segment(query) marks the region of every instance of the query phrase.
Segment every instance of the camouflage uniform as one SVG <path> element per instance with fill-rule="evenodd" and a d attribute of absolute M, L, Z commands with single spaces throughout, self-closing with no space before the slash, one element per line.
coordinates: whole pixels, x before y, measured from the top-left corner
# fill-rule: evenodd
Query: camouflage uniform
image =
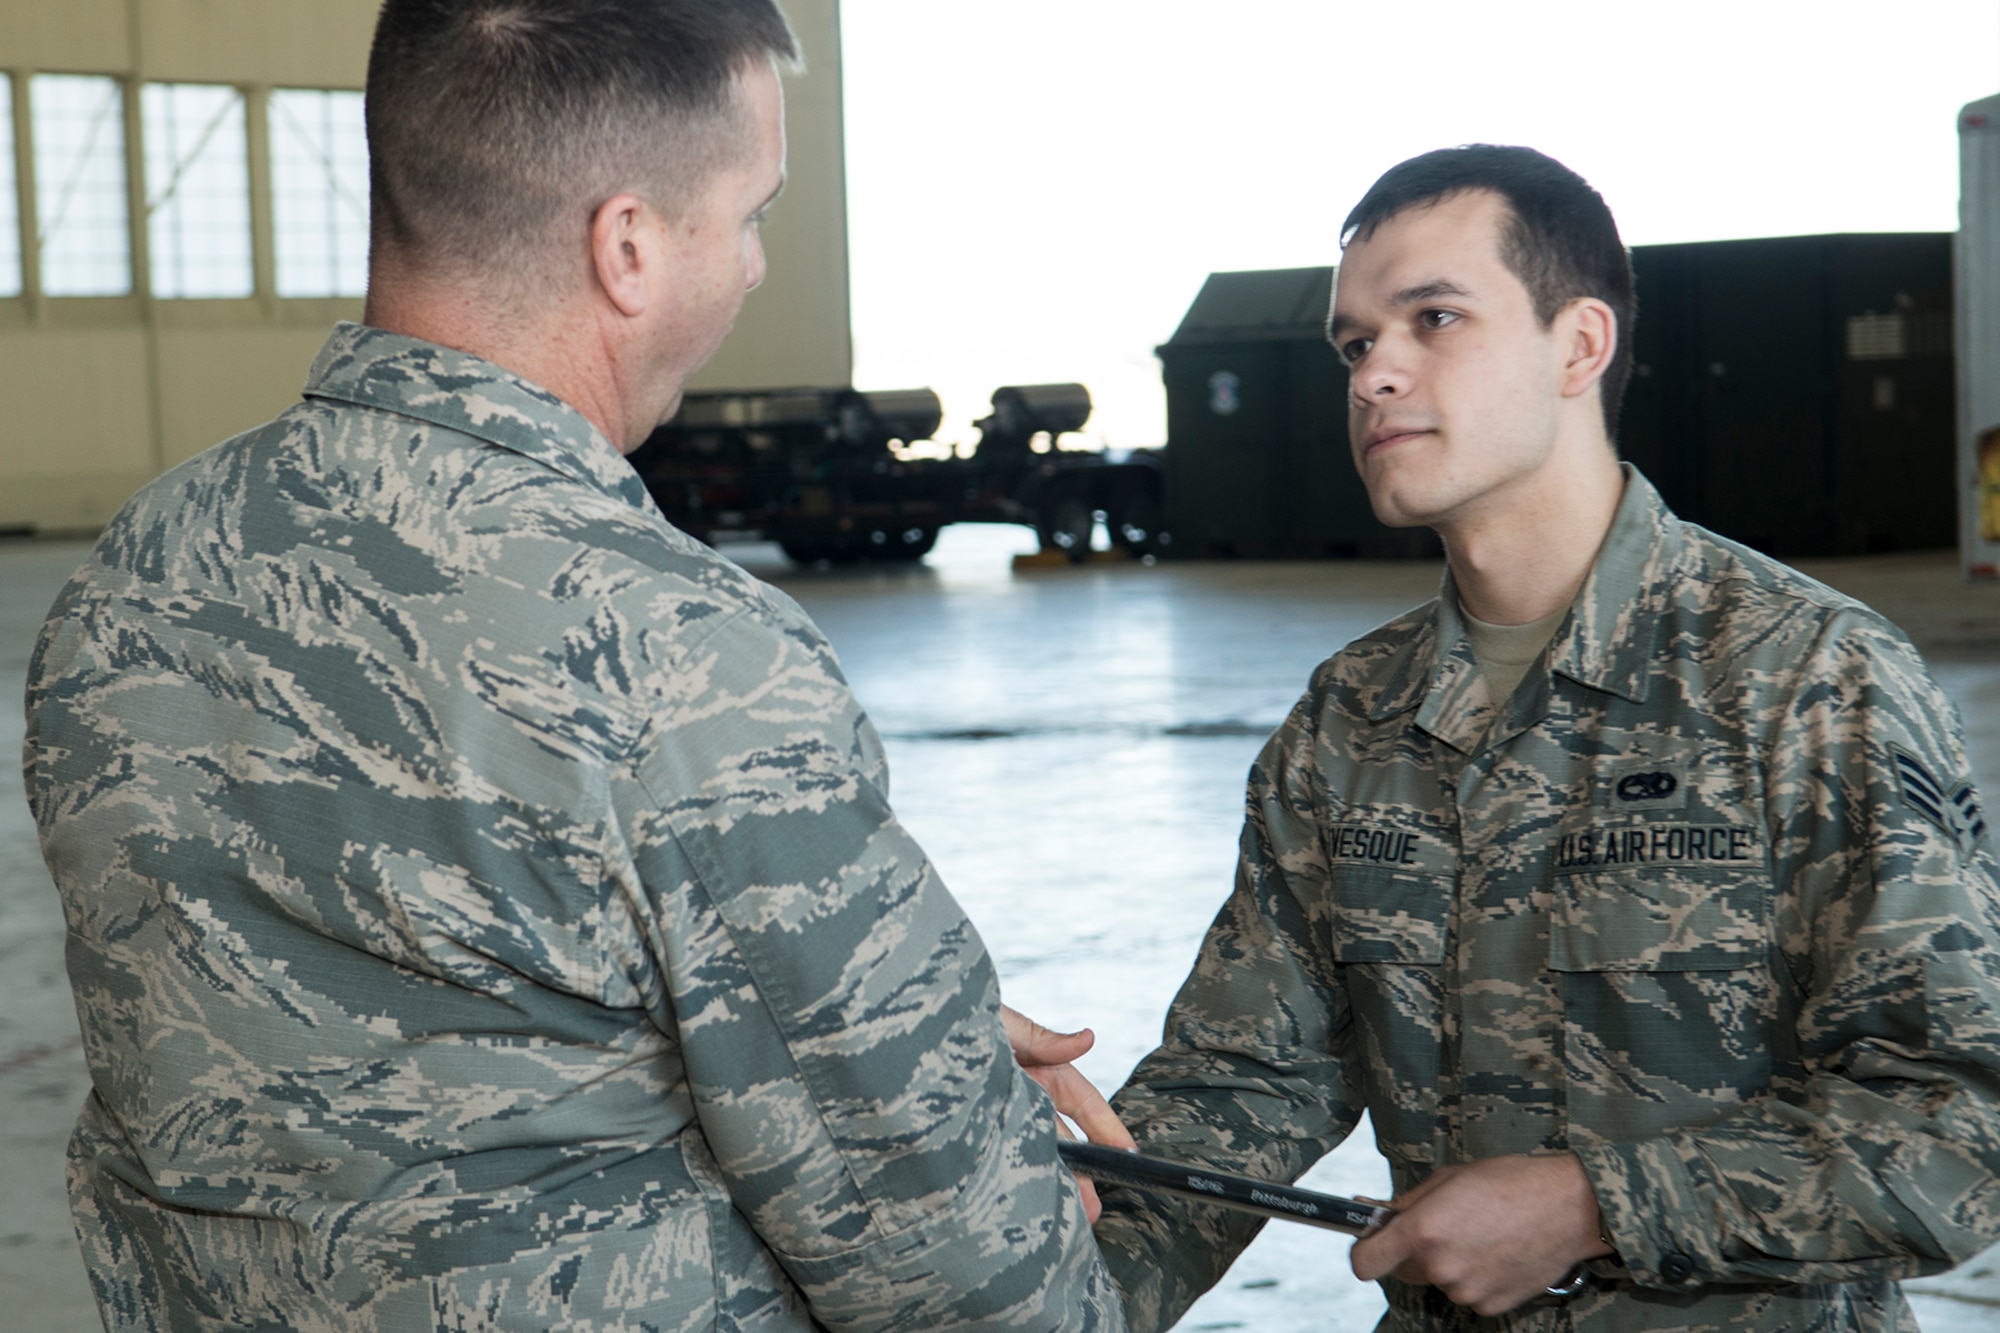
<path fill-rule="evenodd" d="M 2000 1236 L 2000 894 L 1953 714 L 1904 638 L 1878 615 L 1796 573 L 1672 517 L 1644 479 L 1633 475 L 1597 565 L 1537 669 L 1497 711 L 1462 633 L 1453 590 L 1357 641 L 1328 662 L 1252 769 L 1238 880 L 1168 1018 L 1165 1039 L 1115 1101 L 1147 1150 L 1293 1179 L 1369 1114 L 1399 1190 L 1443 1164 L 1570 1148 L 1582 1159 L 1625 1267 L 1599 1263 L 1588 1294 L 1485 1321 L 1428 1288 L 1389 1280 L 1385 1330 L 1883 1330 L 1915 1327 L 1894 1279 L 1960 1263 Z M 1098 1233 L 1136 1329 L 1163 1328 L 1218 1276 L 1257 1227 L 1242 1217 L 1113 1188 Z"/>
<path fill-rule="evenodd" d="M 974 930 L 888 808 L 882 750 L 822 638 L 797 606 L 667 525 L 614 447 L 562 402 L 483 361 L 379 331 L 342 326 L 316 363 L 301 407 L 174 470 L 131 501 L 55 605 L 32 666 L 26 763 L 35 816 L 68 915 L 69 965 L 95 1085 L 71 1141 L 72 1206 L 107 1325 L 136 1328 L 711 1330 L 985 1328 L 1119 1330 L 1123 1317 L 1055 1147 L 1047 1099 L 1013 1067 L 997 1017 L 997 979 Z"/>

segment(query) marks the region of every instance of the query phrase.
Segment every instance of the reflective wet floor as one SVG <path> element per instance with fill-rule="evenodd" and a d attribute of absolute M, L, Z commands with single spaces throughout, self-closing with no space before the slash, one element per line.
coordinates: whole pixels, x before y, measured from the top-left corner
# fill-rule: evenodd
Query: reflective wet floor
<path fill-rule="evenodd" d="M 772 547 L 732 547 L 731 556 L 799 598 L 831 638 L 889 750 L 895 806 L 961 899 L 996 957 L 1009 1001 L 1053 1026 L 1092 1026 L 1100 1042 L 1084 1066 L 1105 1087 L 1115 1086 L 1157 1037 L 1162 1014 L 1230 884 L 1246 767 L 1321 659 L 1355 636 L 1435 592 L 1437 567 L 1412 564 L 1119 564 L 1014 572 L 1009 559 L 1033 541 L 1016 529 L 950 529 L 922 566 L 792 570 Z M 59 1333 L 98 1326 L 67 1229 L 60 1148 L 86 1083 L 61 966 L 61 918 L 34 845 L 14 765 L 0 767 L 0 1290 L 8 1303 L 0 1324 Z M 2000 585 L 1966 586 L 1946 553 L 1810 563 L 1807 571 L 1878 606 L 1908 630 L 1965 716 L 1975 769 L 1990 802 L 2000 790 Z M 1377 1290 L 1350 1277 L 1343 1237 L 1274 1223 L 1182 1324 L 1181 1329 L 1368 1330 L 1382 1309 Z M 11 754 L 20 734 L 16 705 L 35 623 L 83 548 L 73 543 L 0 544 L 0 749 Z M 1926 1333 L 1970 1333 L 2000 1325 L 2000 1251 L 1911 1287 Z M 1304 1182 L 1337 1193 L 1382 1193 L 1388 1177 L 1365 1126 Z"/>

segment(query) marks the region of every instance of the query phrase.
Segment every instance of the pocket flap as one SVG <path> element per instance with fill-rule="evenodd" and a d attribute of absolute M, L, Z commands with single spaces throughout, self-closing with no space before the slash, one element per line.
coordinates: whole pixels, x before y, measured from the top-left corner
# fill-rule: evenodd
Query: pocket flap
<path fill-rule="evenodd" d="M 1330 930 L 1330 951 L 1339 963 L 1441 964 L 1445 957 L 1453 882 L 1448 878 L 1369 867 L 1347 867 L 1335 871 Z"/>
<path fill-rule="evenodd" d="M 1550 968 L 1560 972 L 1730 970 L 1754 965 L 1769 952 L 1769 879 L 1753 873 L 1688 875 L 1652 870 L 1568 875 L 1557 878 L 1550 930 Z"/>

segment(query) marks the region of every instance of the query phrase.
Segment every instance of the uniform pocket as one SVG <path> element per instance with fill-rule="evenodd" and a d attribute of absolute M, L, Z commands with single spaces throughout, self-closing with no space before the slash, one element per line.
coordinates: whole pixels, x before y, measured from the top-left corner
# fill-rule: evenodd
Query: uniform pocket
<path fill-rule="evenodd" d="M 1333 902 L 1329 920 L 1329 951 L 1339 968 L 1353 1020 L 1360 1079 L 1380 1147 L 1395 1163 L 1416 1164 L 1436 1162 L 1439 1134 L 1436 1091 L 1440 1070 L 1443 1011 L 1441 973 L 1449 938 L 1453 885 L 1449 878 L 1370 866 L 1341 866 L 1332 873 Z"/>
<path fill-rule="evenodd" d="M 1344 964 L 1392 963 L 1434 966 L 1443 963 L 1448 935 L 1452 893 L 1451 880 L 1420 873 L 1393 871 L 1377 867 L 1340 867 L 1333 872 L 1333 904 L 1330 923 L 1330 951 L 1336 962 Z"/>
<path fill-rule="evenodd" d="M 1708 1122 L 1769 1091 L 1772 1071 L 1770 1038 L 1779 1000 L 1770 931 L 1771 892 L 1767 875 L 1722 869 L 1705 873 L 1651 868 L 1559 876 L 1550 920 L 1549 967 L 1559 978 L 1564 1004 L 1564 1052 L 1572 1142 L 1615 1141 Z"/>
<path fill-rule="evenodd" d="M 1760 875 L 1732 872 L 1705 874 L 1638 872 L 1577 874 L 1558 879 L 1551 919 L 1550 968 L 1558 972 L 1644 972 L 1729 970 L 1763 963 L 1770 949 L 1768 880 Z"/>

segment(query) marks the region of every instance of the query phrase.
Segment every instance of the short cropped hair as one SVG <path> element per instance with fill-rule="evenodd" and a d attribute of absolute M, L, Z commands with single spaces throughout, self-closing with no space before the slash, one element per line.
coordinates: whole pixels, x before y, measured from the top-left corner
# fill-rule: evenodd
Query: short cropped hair
<path fill-rule="evenodd" d="M 1636 301 L 1630 259 L 1607 204 L 1584 179 L 1556 160 L 1527 147 L 1476 144 L 1432 151 L 1400 163 L 1379 178 L 1343 222 L 1341 245 L 1369 238 L 1381 224 L 1401 213 L 1468 191 L 1488 190 L 1504 198 L 1512 215 L 1502 237 L 1502 260 L 1524 285 L 1544 328 L 1573 300 L 1586 296 L 1604 301 L 1615 314 L 1617 339 L 1614 355 L 1600 382 L 1605 427 L 1614 442 L 1623 395 L 1631 374 Z"/>
<path fill-rule="evenodd" d="M 365 104 L 370 161 L 372 242 L 459 277 L 535 280 L 562 260 L 548 243 L 565 217 L 583 221 L 605 200 L 630 189 L 672 216 L 688 206 L 713 171 L 741 159 L 750 130 L 736 93 L 736 74 L 759 57 L 796 67 L 797 40 L 773 0 L 385 0 L 370 54 Z"/>

